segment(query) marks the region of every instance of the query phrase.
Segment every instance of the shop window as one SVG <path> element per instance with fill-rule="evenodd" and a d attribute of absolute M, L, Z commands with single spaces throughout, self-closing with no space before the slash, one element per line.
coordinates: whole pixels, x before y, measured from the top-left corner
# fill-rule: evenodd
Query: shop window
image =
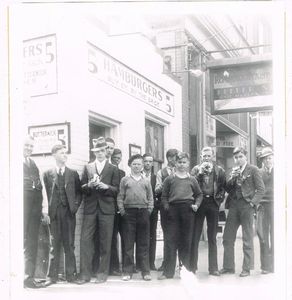
<path fill-rule="evenodd" d="M 154 172 L 156 173 L 161 167 L 164 160 L 164 127 L 161 125 L 147 119 L 145 121 L 145 152 L 148 153 L 152 154 L 154 159 Z"/>
<path fill-rule="evenodd" d="M 99 137 L 105 137 L 106 131 L 106 127 L 105 127 L 91 123 L 89 125 L 89 153 L 90 161 L 94 161 L 95 159 L 95 157 L 93 153 L 90 149 L 92 149 L 93 145 L 92 143 L 92 139 L 95 139 Z"/>

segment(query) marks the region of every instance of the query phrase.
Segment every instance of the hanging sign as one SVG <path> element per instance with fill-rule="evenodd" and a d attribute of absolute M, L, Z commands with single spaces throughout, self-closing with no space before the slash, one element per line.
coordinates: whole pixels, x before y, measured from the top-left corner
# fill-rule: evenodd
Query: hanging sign
<path fill-rule="evenodd" d="M 257 57 L 233 58 L 213 61 L 207 64 L 209 81 L 209 88 L 207 89 L 207 93 L 210 99 L 212 114 L 222 114 L 233 113 L 250 112 L 267 110 L 271 110 L 273 106 L 272 95 L 272 61 L 265 56 Z"/>

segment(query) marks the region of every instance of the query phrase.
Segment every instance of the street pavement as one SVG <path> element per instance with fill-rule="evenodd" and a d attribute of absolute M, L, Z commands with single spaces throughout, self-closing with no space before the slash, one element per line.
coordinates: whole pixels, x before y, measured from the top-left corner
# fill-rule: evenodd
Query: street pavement
<path fill-rule="evenodd" d="M 39 300 L 78 299 L 91 300 L 91 299 L 146 300 L 166 299 L 168 300 L 211 299 L 240 300 L 238 299 L 259 300 L 273 300 L 284 299 L 279 297 L 278 282 L 277 274 L 260 275 L 259 249 L 259 245 L 257 237 L 255 237 L 255 270 L 251 272 L 251 276 L 243 278 L 239 277 L 243 257 L 242 252 L 242 243 L 241 238 L 237 238 L 235 250 L 236 252 L 236 274 L 224 275 L 219 277 L 209 276 L 208 271 L 208 259 L 207 242 L 201 241 L 200 246 L 198 273 L 195 275 L 187 271 L 183 268 L 179 275 L 177 271 L 174 279 L 169 279 L 162 281 L 156 280 L 160 272 L 151 271 L 152 281 L 146 282 L 142 280 L 141 274 L 134 274 L 133 279 L 127 282 L 122 281 L 120 277 L 110 276 L 107 282 L 102 284 L 94 284 L 94 279 L 89 283 L 81 286 L 64 282 L 61 282 L 41 290 L 22 289 L 16 293 L 15 299 Z M 221 236 L 218 239 L 218 258 L 219 268 L 222 268 L 223 249 Z M 162 241 L 158 242 L 156 266 L 160 266 L 162 257 Z"/>

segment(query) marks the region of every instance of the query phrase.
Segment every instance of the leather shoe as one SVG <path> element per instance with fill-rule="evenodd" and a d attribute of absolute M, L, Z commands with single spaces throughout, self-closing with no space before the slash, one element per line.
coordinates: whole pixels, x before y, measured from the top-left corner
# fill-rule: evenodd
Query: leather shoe
<path fill-rule="evenodd" d="M 44 285 L 46 286 L 44 287 L 48 287 L 49 286 L 57 283 L 57 280 L 55 279 L 51 279 L 53 278 L 49 279 L 50 280 L 46 281 Z"/>
<path fill-rule="evenodd" d="M 270 272 L 266 270 L 262 270 L 261 273 L 261 274 L 265 274 L 264 275 L 271 273 Z"/>
<path fill-rule="evenodd" d="M 150 274 L 146 274 L 144 275 L 143 276 L 143 280 L 147 281 L 151 281 L 152 279 Z"/>
<path fill-rule="evenodd" d="M 28 278 L 24 280 L 24 287 L 26 288 L 30 288 L 35 289 L 44 288 L 45 286 L 44 284 L 36 282 L 33 278 Z"/>
<path fill-rule="evenodd" d="M 223 275 L 224 274 L 233 274 L 236 272 L 232 269 L 227 269 L 223 268 L 218 272 Z"/>
<path fill-rule="evenodd" d="M 107 276 L 104 274 L 98 274 L 96 279 L 94 283 L 99 284 L 103 283 L 107 281 Z"/>
<path fill-rule="evenodd" d="M 121 276 L 122 274 L 120 270 L 115 270 L 111 272 L 110 271 L 110 275 L 115 276 Z"/>
<path fill-rule="evenodd" d="M 125 274 L 122 276 L 122 280 L 124 281 L 128 281 L 131 280 L 132 276 L 129 274 Z"/>
<path fill-rule="evenodd" d="M 161 280 L 170 279 L 170 278 L 166 276 L 163 274 L 161 275 L 156 279 Z"/>
<path fill-rule="evenodd" d="M 216 271 L 210 271 L 209 274 L 213 276 L 220 276 L 220 274 L 218 270 L 214 270 Z"/>
<path fill-rule="evenodd" d="M 82 285 L 86 283 L 90 282 L 90 279 L 80 279 L 75 282 L 75 283 L 79 285 Z"/>
<path fill-rule="evenodd" d="M 239 276 L 242 277 L 246 277 L 250 275 L 250 271 L 244 270 L 243 269 Z"/>
<path fill-rule="evenodd" d="M 158 269 L 159 272 L 162 272 L 164 269 L 163 265 L 161 265 Z"/>

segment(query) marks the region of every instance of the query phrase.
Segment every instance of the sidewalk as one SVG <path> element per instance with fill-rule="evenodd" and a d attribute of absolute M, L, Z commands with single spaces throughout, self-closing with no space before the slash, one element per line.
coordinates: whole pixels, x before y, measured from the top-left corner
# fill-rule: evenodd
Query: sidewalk
<path fill-rule="evenodd" d="M 106 283 L 97 285 L 92 282 L 81 286 L 70 284 L 64 282 L 53 285 L 45 289 L 37 290 L 25 289 L 18 299 L 36 300 L 73 299 L 95 300 L 100 299 L 137 300 L 160 300 L 164 299 L 171 300 L 189 300 L 198 299 L 205 300 L 212 299 L 237 300 L 241 299 L 256 300 L 264 299 L 269 300 L 279 299 L 275 287 L 276 274 L 260 275 L 259 252 L 259 245 L 258 240 L 255 236 L 255 269 L 249 277 L 241 278 L 238 276 L 241 270 L 242 258 L 242 243 L 239 237 L 236 242 L 236 274 L 217 277 L 209 276 L 208 271 L 208 261 L 207 242 L 200 242 L 200 251 L 198 271 L 196 275 L 189 272 L 184 269 L 181 272 L 181 278 L 180 280 L 177 273 L 174 279 L 159 281 L 156 277 L 161 273 L 154 271 L 151 272 L 152 276 L 152 281 L 148 282 L 143 281 L 140 274 L 134 274 L 133 279 L 128 282 L 123 282 L 120 277 L 110 276 Z M 218 258 L 219 268 L 222 267 L 223 248 L 222 243 L 222 238 L 218 237 Z M 157 259 L 156 266 L 160 267 L 162 256 L 162 242 L 158 242 L 157 248 Z"/>

